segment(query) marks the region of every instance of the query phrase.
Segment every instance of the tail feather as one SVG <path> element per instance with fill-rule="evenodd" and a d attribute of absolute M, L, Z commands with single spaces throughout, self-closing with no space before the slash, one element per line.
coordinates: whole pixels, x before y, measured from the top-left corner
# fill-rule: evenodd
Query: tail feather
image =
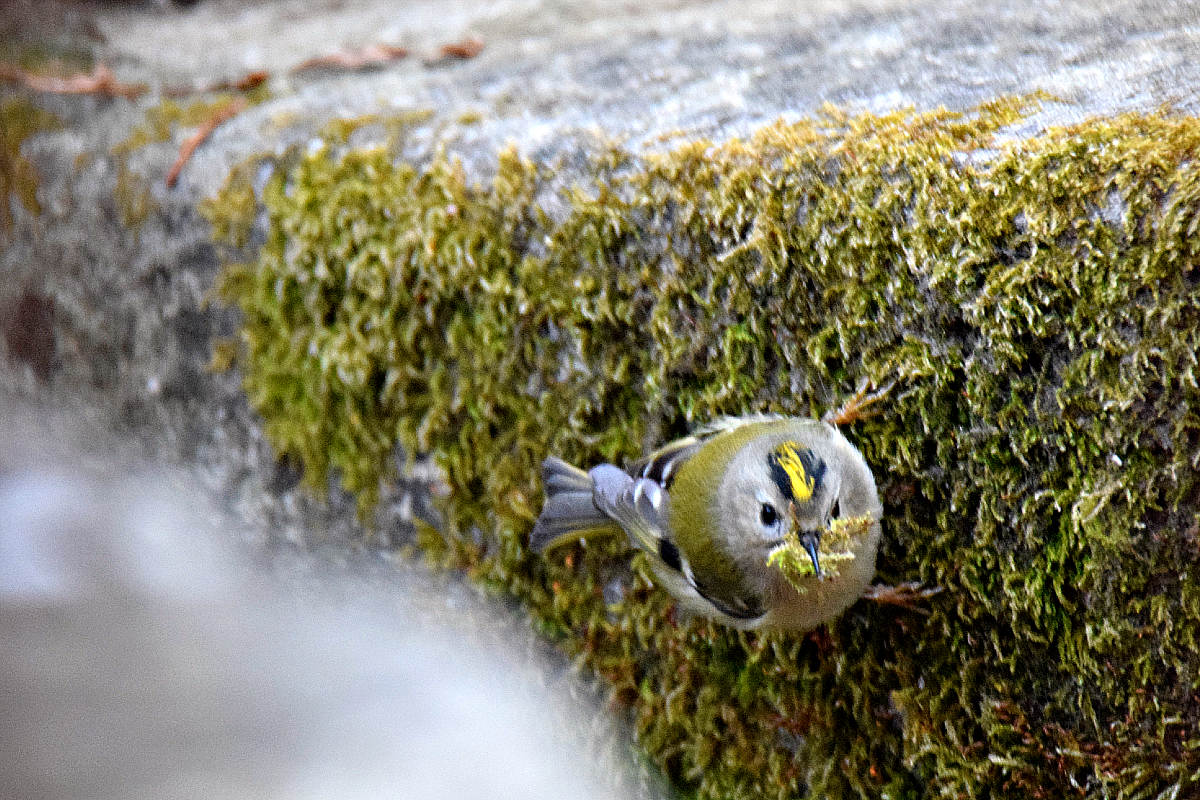
<path fill-rule="evenodd" d="M 620 533 L 621 529 L 613 520 L 598 509 L 593 500 L 593 480 L 587 473 L 558 458 L 549 457 L 542 464 L 543 481 L 546 498 L 544 507 L 530 535 L 530 548 L 536 552 L 542 552 L 575 540 L 595 535 Z"/>

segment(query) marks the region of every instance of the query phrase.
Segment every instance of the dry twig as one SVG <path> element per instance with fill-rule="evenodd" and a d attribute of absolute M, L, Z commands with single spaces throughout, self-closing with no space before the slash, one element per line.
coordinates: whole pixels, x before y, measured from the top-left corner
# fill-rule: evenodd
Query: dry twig
<path fill-rule="evenodd" d="M 291 70 L 294 73 L 316 68 L 329 68 L 355 70 L 381 65 L 407 57 L 409 51 L 404 47 L 382 44 L 372 44 L 356 50 L 344 50 L 329 55 L 312 58 L 302 62 Z"/>
<path fill-rule="evenodd" d="M 836 410 L 831 409 L 824 416 L 822 420 L 836 426 L 849 425 L 856 421 L 874 416 L 881 413 L 881 409 L 866 409 L 888 395 L 895 385 L 894 381 L 881 389 L 868 394 L 869 383 L 865 378 L 859 385 L 855 394 Z"/>
<path fill-rule="evenodd" d="M 245 109 L 248 103 L 244 97 L 239 97 L 213 114 L 198 131 L 186 139 L 181 146 L 179 155 L 166 176 L 166 184 L 169 189 L 176 185 L 181 170 L 196 150 L 220 125 Z"/>
<path fill-rule="evenodd" d="M 919 604 L 944 590 L 939 586 L 924 588 L 917 582 L 906 582 L 895 586 L 879 584 L 869 586 L 863 593 L 863 598 L 884 604 L 898 606 L 925 616 L 930 616 L 930 611 Z"/>
<path fill-rule="evenodd" d="M 252 90 L 266 82 L 270 77 L 270 73 L 263 70 L 249 72 L 236 80 L 226 80 L 199 87 L 190 87 L 178 86 L 165 89 L 163 93 L 169 97 L 184 97 L 194 94 L 198 94 L 227 91 L 237 91 L 244 92 Z"/>
<path fill-rule="evenodd" d="M 440 59 L 466 60 L 476 57 L 484 48 L 484 42 L 477 38 L 470 38 L 458 42 L 445 44 L 440 47 L 438 51 Z"/>
<path fill-rule="evenodd" d="M 21 84 L 34 91 L 59 94 L 75 94 L 79 95 L 92 94 L 131 99 L 135 99 L 147 91 L 146 84 L 128 84 L 117 81 L 112 71 L 105 64 L 97 64 L 90 73 L 80 73 L 66 77 L 60 77 L 34 74 L 12 64 L 0 64 L 0 80 Z"/>

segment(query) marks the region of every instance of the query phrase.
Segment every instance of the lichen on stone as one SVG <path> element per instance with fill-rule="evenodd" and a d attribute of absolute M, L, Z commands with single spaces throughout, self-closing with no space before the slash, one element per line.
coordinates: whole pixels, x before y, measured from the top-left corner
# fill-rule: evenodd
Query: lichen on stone
<path fill-rule="evenodd" d="M 390 139 L 398 138 L 413 126 L 427 122 L 435 116 L 431 109 L 408 109 L 385 114 L 381 113 L 331 119 L 324 124 L 317 133 L 318 138 L 332 145 L 347 145 L 354 134 L 363 129 L 377 129 L 386 133 Z"/>
<path fill-rule="evenodd" d="M 157 205 L 154 200 L 148 181 L 144 176 L 130 169 L 123 159 L 119 159 L 115 184 L 113 191 L 113 199 L 121 218 L 122 225 L 136 235 L 146 220 L 155 209 Z"/>
<path fill-rule="evenodd" d="M 14 197 L 25 209 L 34 214 L 40 213 L 40 205 L 37 198 L 38 174 L 32 163 L 21 153 L 21 146 L 26 139 L 37 132 L 56 129 L 60 124 L 59 120 L 52 114 L 19 97 L 11 97 L 0 100 L 0 234 L 7 235 L 14 223 L 10 203 Z"/>
<path fill-rule="evenodd" d="M 661 156 L 602 150 L 574 188 L 558 191 L 548 168 L 502 152 L 493 179 L 475 184 L 448 155 L 415 167 L 381 149 L 310 152 L 274 174 L 260 197 L 268 225 L 255 261 L 227 268 L 221 291 L 243 311 L 239 359 L 247 392 L 277 450 L 303 462 L 307 484 L 321 492 L 335 474 L 368 516 L 397 451 L 433 454 L 447 474 L 446 530 L 422 535 L 482 582 L 523 602 L 540 630 L 608 682 L 647 751 L 688 795 L 705 798 L 880 797 L 1185 797 L 1200 791 L 1200 478 L 1197 354 L 1200 350 L 1200 120 L 1165 112 L 1100 118 L 1018 139 L 1003 133 L 1035 104 L 1005 97 L 966 113 L 823 114 L 767 126 L 746 140 L 684 142 Z M 816 415 L 864 381 L 897 383 L 880 414 L 848 430 L 878 477 L 885 508 L 879 579 L 943 586 L 926 617 L 862 602 L 815 635 L 741 633 L 681 616 L 619 543 L 595 544 L 542 560 L 524 547 L 541 501 L 537 464 L 550 453 L 581 464 L 630 462 L 653 446 L 721 415 L 757 412 Z M 544 192 L 557 192 L 559 214 L 545 213 Z"/>

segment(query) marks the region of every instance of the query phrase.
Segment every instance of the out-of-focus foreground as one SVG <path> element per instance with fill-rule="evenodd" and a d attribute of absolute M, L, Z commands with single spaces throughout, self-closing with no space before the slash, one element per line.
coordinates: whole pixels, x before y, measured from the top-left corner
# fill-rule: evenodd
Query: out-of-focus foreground
<path fill-rule="evenodd" d="M 568 675 L 547 686 L 554 670 L 525 631 L 462 587 L 442 585 L 418 570 L 388 567 L 386 583 L 375 579 L 368 554 L 334 565 L 257 563 L 187 475 L 112 456 L 84 456 L 31 417 L 8 410 L 0 451 L 0 767 L 0 797 L 33 800 L 56 798 L 371 798 L 620 797 L 620 758 L 597 751 L 606 723 L 593 703 L 564 689 Z"/>

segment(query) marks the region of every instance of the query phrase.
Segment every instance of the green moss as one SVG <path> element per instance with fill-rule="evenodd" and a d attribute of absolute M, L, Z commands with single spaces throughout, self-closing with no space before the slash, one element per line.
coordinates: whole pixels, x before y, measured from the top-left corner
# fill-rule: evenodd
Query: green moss
<path fill-rule="evenodd" d="M 341 117 L 330 120 L 323 126 L 317 135 L 323 140 L 338 144 L 346 144 L 351 135 L 362 128 L 380 124 L 383 115 L 375 114 L 368 114 L 355 117 Z"/>
<path fill-rule="evenodd" d="M 869 516 L 836 519 L 821 535 L 819 542 L 819 560 L 824 576 L 828 579 L 836 578 L 840 573 L 840 565 L 855 561 L 854 544 L 868 534 L 874 522 L 873 517 Z M 774 549 L 768 556 L 767 564 L 779 570 L 798 593 L 803 594 L 809 590 L 806 579 L 816 574 L 816 570 L 796 531 L 790 529 L 785 535 L 783 545 Z"/>
<path fill-rule="evenodd" d="M 131 153 L 149 145 L 169 141 L 180 128 L 197 128 L 227 109 L 241 97 L 245 97 L 251 105 L 263 102 L 269 95 L 264 84 L 240 95 L 223 93 L 211 98 L 199 99 L 185 105 L 169 98 L 147 110 L 144 122 L 132 129 L 127 137 L 112 148 L 112 153 L 118 162 L 118 175 L 114 193 L 114 199 L 125 227 L 136 231 L 155 207 L 149 184 L 143 176 L 129 169 L 128 158 Z M 202 209 L 207 210 L 216 235 L 224 241 L 237 240 L 240 235 L 243 244 L 254 218 L 255 197 L 250 182 L 250 171 L 255 164 L 252 159 L 234 170 L 227 179 L 224 193 L 225 201 L 220 209 L 213 211 L 207 203 Z"/>
<path fill-rule="evenodd" d="M 429 121 L 434 115 L 434 111 L 427 109 L 413 109 L 390 114 L 371 114 L 354 117 L 338 118 L 327 121 L 318 134 L 319 138 L 331 144 L 338 145 L 346 145 L 354 133 L 365 128 L 376 128 L 387 133 L 390 138 L 401 136 L 411 127 Z"/>
<path fill-rule="evenodd" d="M 371 510 L 395 450 L 435 453 L 452 486 L 437 554 L 526 603 L 538 627 L 610 682 L 615 702 L 628 706 L 643 746 L 685 791 L 699 797 L 1185 797 L 1200 791 L 1200 478 L 1197 354 L 1200 350 L 1200 120 L 1155 113 L 1095 120 L 1016 141 L 996 135 L 1030 108 L 1007 98 L 972 111 L 849 116 L 830 109 L 816 119 L 767 126 L 747 141 L 684 143 L 662 157 L 598 152 L 587 180 L 559 197 L 567 211 L 550 219 L 534 200 L 552 184 L 548 171 L 503 152 L 493 181 L 477 186 L 445 156 L 420 169 L 379 151 L 315 152 L 278 171 L 263 193 L 268 236 L 253 264 L 229 267 L 222 291 L 244 311 L 240 361 L 248 394 L 277 449 L 303 461 L 308 485 L 322 491 L 331 472 Z M 863 602 L 815 635 L 746 634 L 676 617 L 672 603 L 617 541 L 540 560 L 523 547 L 540 502 L 537 463 L 550 452 L 583 464 L 630 460 L 696 422 L 757 410 L 812 415 L 832 406 L 862 380 L 897 381 L 884 412 L 849 431 L 877 473 L 886 505 L 880 579 L 944 586 L 928 618 Z"/>
<path fill-rule="evenodd" d="M 116 156 L 127 155 L 150 144 L 168 141 L 171 137 L 173 129 L 181 120 L 184 114 L 184 109 L 177 101 L 167 99 L 147 110 L 144 122 L 134 127 L 126 138 L 114 146 L 112 152 Z"/>
<path fill-rule="evenodd" d="M 58 118 L 21 98 L 10 98 L 0 101 L 0 233 L 6 234 L 11 230 L 13 221 L 10 203 L 13 195 L 30 213 L 40 213 L 40 206 L 37 199 L 38 175 L 32 163 L 21 154 L 21 145 L 30 136 L 40 131 L 52 130 L 61 126 Z"/>
<path fill-rule="evenodd" d="M 178 128 L 194 128 L 202 125 L 229 107 L 236 99 L 235 94 L 223 93 L 215 97 L 196 100 L 190 103 L 183 104 L 172 99 L 166 99 L 146 111 L 145 120 L 131 130 L 128 136 L 111 149 L 114 156 L 125 156 L 148 145 L 169 141 Z M 267 97 L 265 84 L 245 94 L 252 105 L 261 102 Z"/>
<path fill-rule="evenodd" d="M 258 202 L 253 185 L 253 171 L 258 168 L 260 163 L 258 159 L 249 159 L 232 169 L 217 196 L 201 201 L 200 211 L 212 226 L 214 238 L 240 249 L 247 244 L 258 210 Z"/>

